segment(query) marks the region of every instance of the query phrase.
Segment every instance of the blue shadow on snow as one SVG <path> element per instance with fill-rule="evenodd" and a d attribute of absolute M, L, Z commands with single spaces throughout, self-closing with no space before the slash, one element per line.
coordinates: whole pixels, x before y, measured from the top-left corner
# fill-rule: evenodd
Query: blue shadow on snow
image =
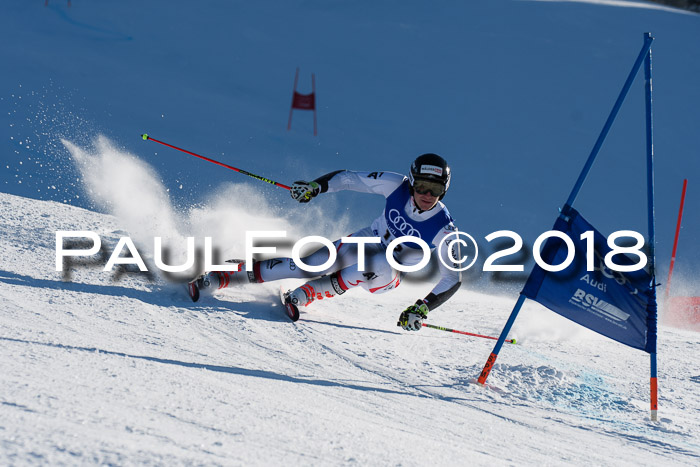
<path fill-rule="evenodd" d="M 318 386 L 331 387 L 341 387 L 355 390 L 415 396 L 419 394 L 382 388 L 343 383 L 335 381 L 303 378 L 281 374 L 266 370 L 261 370 L 230 366 L 225 366 L 188 362 L 177 360 L 146 356 L 129 354 L 121 352 L 108 351 L 97 348 L 81 347 L 35 341 L 17 339 L 6 337 L 0 337 L 0 341 L 46 346 L 71 351 L 79 351 L 94 354 L 98 353 L 112 356 L 132 358 L 161 364 L 172 365 L 188 368 L 201 369 L 222 373 L 253 377 Z"/>

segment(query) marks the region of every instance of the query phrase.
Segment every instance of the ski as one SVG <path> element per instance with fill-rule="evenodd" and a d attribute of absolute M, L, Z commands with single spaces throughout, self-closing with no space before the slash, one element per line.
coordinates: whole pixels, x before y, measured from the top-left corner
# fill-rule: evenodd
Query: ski
<path fill-rule="evenodd" d="M 287 295 L 282 287 L 280 287 L 279 292 L 281 302 L 285 309 L 286 315 L 290 318 L 292 322 L 296 322 L 299 318 L 299 311 L 298 307 L 293 304 L 288 300 Z"/>
<path fill-rule="evenodd" d="M 194 280 L 187 283 L 187 287 L 188 293 L 193 302 L 197 302 L 200 298 L 200 294 L 197 282 L 201 277 L 201 276 L 194 279 Z"/>
<path fill-rule="evenodd" d="M 284 289 L 280 286 L 279 293 L 280 301 L 284 308 L 286 316 L 294 323 L 298 320 L 300 315 L 298 307 L 292 303 L 288 298 L 288 293 L 285 293 Z M 197 302 L 200 297 L 199 285 L 200 286 L 204 277 L 204 274 L 187 283 L 187 287 L 188 293 L 193 302 Z M 227 259 L 225 263 L 233 263 L 243 265 L 244 260 L 238 259 Z"/>

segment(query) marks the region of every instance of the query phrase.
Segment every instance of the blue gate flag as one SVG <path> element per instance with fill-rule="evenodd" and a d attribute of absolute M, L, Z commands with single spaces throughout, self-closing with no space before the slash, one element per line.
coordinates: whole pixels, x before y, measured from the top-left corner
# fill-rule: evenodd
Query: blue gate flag
<path fill-rule="evenodd" d="M 552 228 L 569 235 L 575 247 L 574 261 L 565 269 L 558 272 L 549 272 L 536 265 L 531 273 L 521 294 L 559 314 L 583 326 L 628 346 L 649 352 L 655 344 L 655 329 L 648 329 L 647 316 L 647 307 L 651 297 L 648 293 L 651 283 L 651 276 L 643 269 L 631 272 L 612 271 L 604 265 L 604 257 L 610 250 L 605 237 L 593 227 L 572 207 L 566 206 Z M 567 257 L 568 248 L 564 240 L 551 236 L 545 243 L 541 253 L 542 260 L 551 265 L 562 264 Z M 579 237 L 586 231 L 594 231 L 594 271 L 588 272 L 586 266 L 587 242 Z M 612 259 L 617 265 L 632 265 L 637 263 L 624 254 L 616 254 Z"/>

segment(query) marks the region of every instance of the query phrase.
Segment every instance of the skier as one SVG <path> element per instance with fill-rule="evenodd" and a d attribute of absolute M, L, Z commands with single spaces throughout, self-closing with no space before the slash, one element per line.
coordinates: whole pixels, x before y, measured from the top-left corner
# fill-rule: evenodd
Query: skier
<path fill-rule="evenodd" d="M 299 307 L 309 306 L 312 302 L 341 295 L 350 289 L 360 287 L 372 293 L 383 293 L 399 286 L 402 273 L 393 269 L 386 259 L 386 247 L 395 238 L 407 235 L 422 238 L 433 250 L 439 245 L 441 258 L 453 261 L 459 260 L 459 242 L 442 241 L 444 237 L 457 231 L 446 207 L 441 201 L 450 185 L 450 169 L 444 158 L 430 152 L 420 156 L 412 163 L 408 177 L 394 172 L 360 172 L 340 170 L 322 176 L 313 181 L 296 181 L 290 189 L 291 197 L 301 203 L 307 203 L 319 194 L 348 190 L 385 195 L 386 201 L 384 212 L 371 225 L 353 233 L 354 237 L 381 237 L 381 243 L 365 244 L 365 267 L 363 272 L 358 269 L 357 245 L 334 241 L 338 259 L 324 274 L 307 272 L 298 267 L 291 258 L 278 258 L 254 262 L 253 271 L 244 271 L 242 263 L 238 272 L 211 271 L 190 283 L 190 295 L 195 302 L 202 291 L 208 293 L 232 286 L 291 278 L 314 278 L 303 285 L 284 294 L 284 302 L 293 320 L 297 320 Z M 429 312 L 445 302 L 457 291 L 461 284 L 461 272 L 450 269 L 440 262 L 441 279 L 429 294 L 404 310 L 399 316 L 399 323 L 405 330 L 418 331 Z M 416 243 L 403 243 L 394 249 L 394 259 L 400 264 L 408 266 L 418 264 L 424 253 Z M 322 265 L 330 258 L 325 247 L 302 259 L 305 265 L 314 266 Z M 453 263 L 455 270 L 459 264 Z"/>

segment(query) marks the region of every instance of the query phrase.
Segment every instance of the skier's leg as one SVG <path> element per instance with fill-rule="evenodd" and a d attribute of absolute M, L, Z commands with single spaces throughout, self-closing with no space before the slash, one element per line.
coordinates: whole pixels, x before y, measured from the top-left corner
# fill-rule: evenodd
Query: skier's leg
<path fill-rule="evenodd" d="M 210 294 L 221 289 L 255 283 L 259 283 L 291 278 L 311 278 L 319 276 L 319 272 L 307 272 L 298 267 L 291 258 L 277 258 L 260 261 L 254 261 L 252 271 L 245 271 L 245 263 L 240 263 L 237 271 L 211 271 L 206 273 L 195 282 L 201 293 Z M 329 256 L 327 248 L 322 248 L 301 260 L 306 264 L 312 266 L 320 265 L 326 262 Z M 328 269 L 332 271 L 338 268 L 337 264 Z M 340 239 L 336 243 L 340 243 Z"/>
<path fill-rule="evenodd" d="M 329 274 L 357 263 L 357 245 L 342 243 L 341 238 L 333 242 L 336 253 L 336 261 L 326 270 L 318 272 L 309 272 L 304 270 L 290 258 L 277 258 L 256 262 L 254 270 L 256 282 L 268 282 L 282 279 L 295 278 L 309 279 L 320 276 Z M 328 248 L 322 247 L 313 253 L 301 259 L 306 266 L 319 266 L 325 263 L 329 258 Z M 353 233 L 349 236 L 361 237 L 372 236 L 372 230 L 367 227 Z"/>
<path fill-rule="evenodd" d="M 391 267 L 385 257 L 386 250 L 379 244 L 369 257 L 364 271 L 359 271 L 357 267 L 348 267 L 338 272 L 338 279 L 340 286 L 347 289 L 360 287 L 371 293 L 378 294 L 394 289 L 399 286 L 401 279 L 401 273 Z"/>
<path fill-rule="evenodd" d="M 260 261 L 255 261 L 252 271 L 245 271 L 243 264 L 239 265 L 239 270 L 234 272 L 214 271 L 206 273 L 197 283 L 201 291 L 209 293 L 224 288 L 252 283 L 260 283 L 292 278 L 311 279 L 320 275 L 332 273 L 357 262 L 357 247 L 353 244 L 344 244 L 339 239 L 332 243 L 336 251 L 336 260 L 326 271 L 316 272 L 309 272 L 304 270 L 295 263 L 292 258 L 277 258 Z M 329 252 L 327 248 L 321 247 L 313 253 L 303 258 L 302 262 L 309 266 L 318 266 L 324 264 L 329 259 Z M 364 228 L 350 235 L 354 236 L 372 236 L 372 231 L 368 228 Z"/>
<path fill-rule="evenodd" d="M 224 288 L 243 285 L 257 282 L 253 271 L 246 272 L 244 263 L 238 263 L 238 271 L 213 271 L 207 272 L 193 283 L 198 289 L 200 294 L 210 295 L 216 291 Z"/>
<path fill-rule="evenodd" d="M 320 300 L 326 298 L 331 298 L 338 295 L 342 295 L 348 289 L 340 285 L 339 276 L 340 271 L 321 277 L 308 282 L 294 290 L 286 294 L 291 303 L 298 307 L 303 306 L 307 306 L 315 300 Z"/>
<path fill-rule="evenodd" d="M 298 306 L 307 306 L 315 300 L 330 298 L 340 295 L 351 289 L 359 286 L 372 293 L 381 293 L 396 288 L 400 283 L 400 273 L 392 268 L 385 259 L 385 249 L 379 245 L 373 248 L 368 245 L 366 249 L 366 263 L 363 271 L 359 271 L 357 264 L 348 266 L 341 270 L 308 282 L 300 287 L 288 293 L 291 302 Z"/>

